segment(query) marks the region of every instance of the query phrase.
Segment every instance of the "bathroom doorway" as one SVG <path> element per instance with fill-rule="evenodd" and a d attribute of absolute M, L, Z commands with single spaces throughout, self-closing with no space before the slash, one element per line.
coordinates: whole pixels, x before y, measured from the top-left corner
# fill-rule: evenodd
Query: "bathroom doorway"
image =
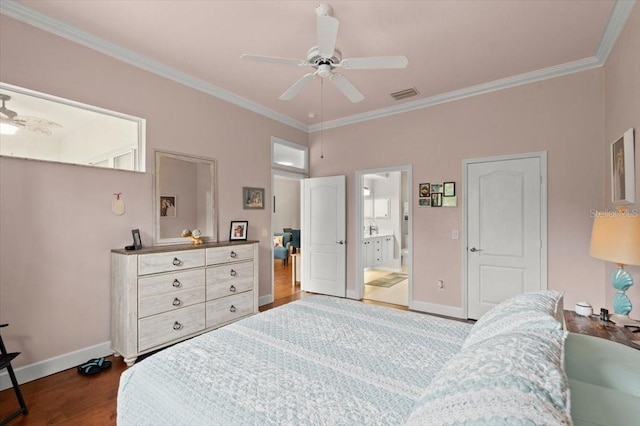
<path fill-rule="evenodd" d="M 359 247 L 357 259 L 356 296 L 360 299 L 372 300 L 409 307 L 412 293 L 411 282 L 411 181 L 411 166 L 399 166 L 379 169 L 357 171 L 357 220 Z"/>

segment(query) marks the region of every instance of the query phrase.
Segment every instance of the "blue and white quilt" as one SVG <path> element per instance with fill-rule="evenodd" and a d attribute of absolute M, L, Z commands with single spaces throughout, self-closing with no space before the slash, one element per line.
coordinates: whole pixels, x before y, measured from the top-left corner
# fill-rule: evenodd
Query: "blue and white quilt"
<path fill-rule="evenodd" d="M 460 350 L 472 326 L 465 323 L 343 299 L 321 296 L 311 296 L 245 319 L 166 349 L 136 364 L 121 375 L 118 397 L 118 425 L 243 425 L 392 425 L 405 423 L 416 402 L 445 363 Z"/>

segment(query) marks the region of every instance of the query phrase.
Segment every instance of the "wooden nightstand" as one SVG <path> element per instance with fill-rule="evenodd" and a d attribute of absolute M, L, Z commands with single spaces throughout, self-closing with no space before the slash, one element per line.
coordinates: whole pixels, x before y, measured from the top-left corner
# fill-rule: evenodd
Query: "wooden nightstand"
<path fill-rule="evenodd" d="M 594 316 L 590 317 L 581 316 L 570 310 L 564 310 L 564 316 L 567 330 L 574 333 L 589 335 L 602 338 L 619 343 L 640 350 L 640 344 L 633 343 L 632 341 L 636 341 L 640 342 L 640 333 L 632 333 L 630 329 L 625 327 L 619 327 L 610 322 L 604 323 Z"/>

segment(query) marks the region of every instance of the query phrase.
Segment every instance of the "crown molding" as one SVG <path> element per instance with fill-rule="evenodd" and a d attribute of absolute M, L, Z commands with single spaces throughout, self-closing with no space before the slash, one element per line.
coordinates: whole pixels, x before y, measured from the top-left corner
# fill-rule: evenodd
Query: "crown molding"
<path fill-rule="evenodd" d="M 437 95 L 431 97 L 350 116 L 310 126 L 199 79 L 154 60 L 83 31 L 25 6 L 15 0 L 2 0 L 0 4 L 0 13 L 103 53 L 110 56 L 226 101 L 302 131 L 311 133 L 424 108 L 469 97 L 483 94 L 603 66 L 607 59 L 636 3 L 636 0 L 616 0 L 595 56 L 564 64 L 559 65 Z"/>
<path fill-rule="evenodd" d="M 445 93 L 395 106 L 380 109 L 350 116 L 310 126 L 309 133 L 311 133 L 352 124 L 433 106 L 444 103 L 518 86 L 590 69 L 602 66 L 598 58 L 592 57 L 577 61 L 505 78 Z"/>
<path fill-rule="evenodd" d="M 221 88 L 168 66 L 162 63 L 76 28 L 70 25 L 27 7 L 14 0 L 1 0 L 0 5 L 0 13 L 33 26 L 100 52 L 137 67 L 177 82 L 272 119 L 302 131 L 308 132 L 308 126 L 298 121 L 241 97 Z"/>
<path fill-rule="evenodd" d="M 636 3 L 636 0 L 617 0 L 613 8 L 598 48 L 595 55 L 601 63 L 603 66 L 607 59 L 626 23 Z"/>

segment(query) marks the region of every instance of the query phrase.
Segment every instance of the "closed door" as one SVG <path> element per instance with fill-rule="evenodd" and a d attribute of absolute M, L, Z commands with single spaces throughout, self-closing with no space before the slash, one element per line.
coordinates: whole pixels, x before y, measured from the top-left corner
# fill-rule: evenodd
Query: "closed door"
<path fill-rule="evenodd" d="M 466 215 L 467 219 L 467 250 L 466 255 L 467 269 L 468 318 L 477 319 L 497 304 L 517 294 L 546 289 L 546 246 L 543 251 L 543 228 L 546 212 L 544 198 L 547 192 L 543 190 L 543 157 L 536 155 L 532 157 L 500 160 L 471 162 L 466 163 L 467 189 Z"/>
<path fill-rule="evenodd" d="M 346 295 L 346 176 L 334 176 L 333 177 L 311 178 L 302 181 L 303 205 L 301 239 L 302 273 L 301 290 L 311 292 L 342 297 Z"/>

